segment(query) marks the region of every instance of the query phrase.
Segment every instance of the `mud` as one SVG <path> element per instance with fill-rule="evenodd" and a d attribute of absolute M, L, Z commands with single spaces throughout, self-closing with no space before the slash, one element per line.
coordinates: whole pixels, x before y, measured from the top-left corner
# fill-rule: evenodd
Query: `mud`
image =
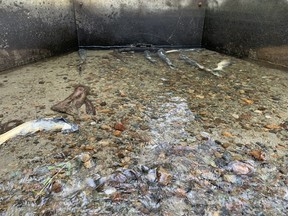
<path fill-rule="evenodd" d="M 156 54 L 151 56 L 158 61 L 154 64 L 150 63 L 142 53 L 114 53 L 110 51 L 87 51 L 85 66 L 80 75 L 77 66 L 80 60 L 77 52 L 22 67 L 0 74 L 0 117 L 1 125 L 13 120 L 27 121 L 42 117 L 63 116 L 73 121 L 73 117 L 52 111 L 50 107 L 62 100 L 72 93 L 75 85 L 80 84 L 90 87 L 89 99 L 96 110 L 96 116 L 87 115 L 83 106 L 79 110 L 79 132 L 69 134 L 40 132 L 29 136 L 15 138 L 2 145 L 0 151 L 0 215 L 185 215 L 285 215 L 288 207 L 287 145 L 288 141 L 288 73 L 277 69 L 273 69 L 204 49 L 184 54 L 209 68 L 213 68 L 224 59 L 230 59 L 232 63 L 219 73 L 223 77 L 218 77 L 187 64 L 179 58 L 179 53 L 166 54 L 175 66 L 174 71 L 158 59 Z"/>

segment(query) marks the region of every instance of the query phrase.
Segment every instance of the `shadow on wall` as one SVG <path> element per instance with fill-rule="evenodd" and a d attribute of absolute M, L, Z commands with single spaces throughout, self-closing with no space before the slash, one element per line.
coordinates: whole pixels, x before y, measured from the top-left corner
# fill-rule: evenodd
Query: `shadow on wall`
<path fill-rule="evenodd" d="M 248 57 L 268 61 L 288 67 L 288 11 L 288 0 L 232 0 L 210 0 L 209 3 L 210 3 L 206 13 L 203 38 L 203 46 L 207 48 L 231 55 L 235 55 L 239 57 Z"/>

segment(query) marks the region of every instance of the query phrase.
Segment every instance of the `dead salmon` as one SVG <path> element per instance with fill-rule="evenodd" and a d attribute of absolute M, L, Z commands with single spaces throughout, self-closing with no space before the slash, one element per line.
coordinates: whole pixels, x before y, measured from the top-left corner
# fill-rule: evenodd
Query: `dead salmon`
<path fill-rule="evenodd" d="M 79 129 L 78 125 L 77 125 L 66 120 L 65 118 L 61 117 L 56 117 L 52 118 L 42 118 L 26 122 L 12 129 L 5 133 L 0 135 L 0 146 L 8 140 L 17 136 L 20 136 L 29 135 L 39 131 L 62 131 L 63 133 L 74 132 L 78 130 Z"/>

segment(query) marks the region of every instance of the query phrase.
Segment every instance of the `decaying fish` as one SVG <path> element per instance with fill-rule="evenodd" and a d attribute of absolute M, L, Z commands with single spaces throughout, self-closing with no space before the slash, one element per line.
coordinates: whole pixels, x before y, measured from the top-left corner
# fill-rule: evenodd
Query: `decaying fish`
<path fill-rule="evenodd" d="M 149 50 L 145 50 L 144 53 L 145 58 L 149 61 L 154 64 L 155 62 L 156 64 L 156 60 L 151 57 L 151 52 Z"/>
<path fill-rule="evenodd" d="M 85 103 L 86 113 L 91 115 L 95 115 L 96 113 L 95 109 L 92 103 L 87 97 L 89 93 L 89 87 L 82 85 L 77 85 L 75 88 L 73 93 L 64 100 L 56 104 L 51 107 L 52 110 L 55 111 L 68 114 L 77 117 L 79 113 L 79 108 Z"/>
<path fill-rule="evenodd" d="M 20 136 L 29 135 L 39 131 L 61 131 L 64 133 L 70 132 L 74 132 L 78 130 L 78 125 L 75 124 L 67 121 L 67 120 L 62 117 L 56 117 L 52 118 L 43 118 L 30 121 L 24 123 L 20 125 L 1 135 L 0 136 L 0 145 L 7 141 L 8 140 L 17 136 Z"/>
<path fill-rule="evenodd" d="M 84 49 L 79 49 L 78 52 L 79 58 L 80 56 L 80 61 L 77 65 L 77 68 L 80 75 L 81 75 L 83 70 L 84 70 L 84 66 L 86 62 L 86 50 Z"/>
<path fill-rule="evenodd" d="M 232 62 L 228 59 L 224 59 L 226 60 L 222 60 L 222 61 L 218 63 L 216 68 L 212 69 L 214 71 L 222 71 L 223 69 L 224 68 L 230 65 L 231 63 Z"/>
<path fill-rule="evenodd" d="M 180 59 L 185 61 L 187 63 L 193 66 L 197 67 L 202 70 L 204 70 L 205 67 L 202 65 L 201 65 L 194 60 L 190 58 L 182 53 L 180 53 L 179 56 Z"/>
<path fill-rule="evenodd" d="M 162 48 L 158 50 L 157 53 L 161 60 L 163 60 L 171 69 L 175 69 L 175 66 L 171 61 L 165 54 L 164 48 L 163 50 Z"/>
<path fill-rule="evenodd" d="M 185 62 L 198 68 L 201 70 L 203 70 L 212 74 L 218 77 L 222 77 L 221 76 L 217 71 L 222 71 L 224 67 L 228 67 L 226 66 L 230 65 L 230 60 L 224 60 L 218 63 L 216 68 L 212 69 L 210 69 L 200 64 L 194 60 L 190 58 L 182 53 L 180 53 L 179 56 L 180 59 L 185 61 Z"/>

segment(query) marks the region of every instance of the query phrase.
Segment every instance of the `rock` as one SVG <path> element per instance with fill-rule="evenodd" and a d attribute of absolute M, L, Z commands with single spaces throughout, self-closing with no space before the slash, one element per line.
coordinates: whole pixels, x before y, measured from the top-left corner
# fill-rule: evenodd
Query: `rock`
<path fill-rule="evenodd" d="M 237 183 L 238 180 L 237 177 L 238 176 L 225 174 L 223 177 L 223 180 L 227 182 L 233 183 Z"/>
<path fill-rule="evenodd" d="M 112 130 L 112 128 L 108 125 L 104 124 L 100 126 L 100 129 L 108 131 Z"/>
<path fill-rule="evenodd" d="M 121 135 L 121 131 L 119 130 L 114 130 L 113 133 L 114 136 L 120 136 Z"/>
<path fill-rule="evenodd" d="M 233 136 L 230 132 L 224 131 L 223 133 L 222 131 L 222 135 L 228 137 L 232 137 Z"/>
<path fill-rule="evenodd" d="M 157 181 L 161 184 L 166 186 L 167 185 L 170 183 L 172 176 L 169 172 L 168 174 L 168 171 L 161 167 L 160 166 L 157 170 Z"/>
<path fill-rule="evenodd" d="M 249 105 L 254 103 L 254 101 L 250 99 L 246 98 L 241 98 L 241 101 L 244 102 L 244 103 Z"/>
<path fill-rule="evenodd" d="M 81 156 L 81 161 L 84 163 L 90 160 L 91 158 L 92 157 L 88 154 L 87 153 L 83 153 Z"/>
<path fill-rule="evenodd" d="M 115 130 L 124 131 L 126 129 L 122 122 L 117 122 L 116 124 L 115 122 L 114 128 Z"/>
<path fill-rule="evenodd" d="M 57 193 L 61 192 L 62 190 L 62 186 L 58 181 L 54 181 L 52 184 L 51 189 L 52 192 Z"/>
<path fill-rule="evenodd" d="M 264 127 L 268 129 L 278 129 L 282 127 L 276 124 L 272 123 L 270 124 L 266 124 Z"/>
<path fill-rule="evenodd" d="M 228 169 L 234 172 L 235 174 L 240 175 L 246 175 L 250 174 L 255 171 L 254 164 L 253 166 L 253 161 L 247 161 L 243 162 L 237 161 L 233 161 L 228 164 Z"/>
<path fill-rule="evenodd" d="M 256 149 L 252 149 L 254 150 L 251 150 L 248 154 L 252 156 L 256 159 L 260 161 L 264 161 L 265 159 L 265 153 L 260 150 Z"/>

